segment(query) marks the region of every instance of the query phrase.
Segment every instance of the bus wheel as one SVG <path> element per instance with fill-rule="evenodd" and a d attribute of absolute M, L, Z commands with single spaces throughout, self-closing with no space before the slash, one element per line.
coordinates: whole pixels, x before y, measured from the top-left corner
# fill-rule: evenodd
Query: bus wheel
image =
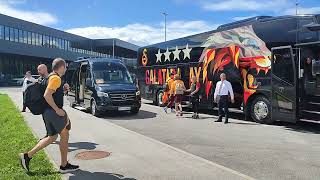
<path fill-rule="evenodd" d="M 160 106 L 160 107 L 164 105 L 163 101 L 162 100 L 164 93 L 162 90 L 159 90 L 157 94 L 157 105 Z"/>
<path fill-rule="evenodd" d="M 271 118 L 271 105 L 270 101 L 266 98 L 262 96 L 258 96 L 252 101 L 251 106 L 250 112 L 252 119 L 258 123 L 268 124 L 272 124 L 274 122 Z"/>

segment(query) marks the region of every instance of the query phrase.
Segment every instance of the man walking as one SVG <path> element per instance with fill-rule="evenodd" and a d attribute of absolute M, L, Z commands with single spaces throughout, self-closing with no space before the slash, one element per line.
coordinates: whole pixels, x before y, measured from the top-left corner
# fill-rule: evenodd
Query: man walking
<path fill-rule="evenodd" d="M 34 83 L 36 80 L 32 77 L 31 72 L 32 71 L 27 71 L 24 78 L 22 87 L 23 95 L 23 107 L 21 112 L 25 112 L 26 108 L 25 101 L 25 92 L 29 84 Z"/>
<path fill-rule="evenodd" d="M 186 90 L 184 83 L 181 79 L 179 75 L 180 74 L 176 74 L 175 76 L 174 74 L 174 81 L 172 87 L 173 87 L 171 91 L 172 91 L 171 94 L 174 94 L 175 100 L 175 106 L 176 116 L 182 116 L 182 104 L 181 106 L 183 95 Z"/>
<path fill-rule="evenodd" d="M 167 85 L 166 92 L 168 95 L 169 93 L 169 98 L 167 102 L 167 105 L 163 108 L 166 113 L 167 113 L 167 109 L 170 108 L 171 108 L 171 112 L 174 112 L 173 107 L 175 101 L 175 97 L 173 93 L 172 92 L 174 80 L 174 73 L 172 72 L 171 71 L 169 79 L 166 82 L 166 87 Z"/>
<path fill-rule="evenodd" d="M 231 102 L 234 103 L 234 95 L 231 83 L 230 82 L 226 80 L 226 75 L 225 73 L 221 73 L 220 77 L 220 81 L 217 82 L 214 94 L 214 101 L 218 104 L 219 110 L 219 117 L 217 121 L 214 122 L 222 122 L 222 117 L 224 112 L 225 118 L 225 122 L 223 123 L 227 124 L 228 122 L 229 111 L 228 108 L 228 102 L 229 92 L 231 97 Z"/>
<path fill-rule="evenodd" d="M 35 154 L 56 140 L 59 133 L 60 137 L 60 145 L 59 143 L 61 158 L 61 163 L 59 171 L 62 173 L 69 172 L 77 170 L 80 166 L 70 164 L 67 159 L 68 151 L 69 130 L 67 128 L 69 121 L 66 112 L 62 109 L 63 105 L 63 96 L 64 96 L 62 83 L 60 78 L 65 74 L 66 68 L 66 62 L 60 58 L 55 58 L 52 63 L 52 68 L 53 72 L 49 75 L 46 88 L 44 93 L 44 97 L 46 102 L 46 107 L 44 113 L 42 114 L 46 127 L 48 137 L 46 137 L 39 141 L 37 145 L 33 149 L 28 152 L 20 154 L 21 164 L 25 170 L 29 171 L 29 163 L 33 156 Z"/>

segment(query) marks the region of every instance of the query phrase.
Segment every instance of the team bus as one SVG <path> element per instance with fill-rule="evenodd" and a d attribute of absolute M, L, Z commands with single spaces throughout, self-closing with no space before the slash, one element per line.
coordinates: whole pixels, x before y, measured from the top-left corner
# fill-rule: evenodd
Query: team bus
<path fill-rule="evenodd" d="M 298 15 L 296 16 L 282 16 L 278 17 L 260 16 L 222 25 L 215 30 L 140 48 L 138 52 L 138 76 L 142 97 L 151 100 L 158 105 L 162 105 L 162 96 L 164 92 L 164 85 L 171 72 L 180 74 L 185 84 L 189 85 L 192 76 L 196 76 L 201 85 L 200 91 L 202 108 L 212 108 L 216 106 L 212 97 L 216 82 L 219 80 L 219 75 L 223 72 L 227 74 L 227 79 L 232 83 L 236 102 L 231 105 L 244 111 L 246 119 L 252 119 L 257 122 L 270 124 L 277 121 L 295 122 L 300 119 L 320 120 L 320 40 L 320 23 L 320 15 Z"/>

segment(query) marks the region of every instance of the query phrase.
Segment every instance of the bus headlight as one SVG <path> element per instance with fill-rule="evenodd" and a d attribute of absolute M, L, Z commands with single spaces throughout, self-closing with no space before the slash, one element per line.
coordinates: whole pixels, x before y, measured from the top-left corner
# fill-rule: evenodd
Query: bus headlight
<path fill-rule="evenodd" d="M 104 97 L 108 98 L 109 97 L 108 93 L 97 91 L 97 96 L 100 97 Z"/>
<path fill-rule="evenodd" d="M 139 96 L 140 95 L 140 91 L 138 91 L 140 90 L 136 91 L 136 96 Z"/>

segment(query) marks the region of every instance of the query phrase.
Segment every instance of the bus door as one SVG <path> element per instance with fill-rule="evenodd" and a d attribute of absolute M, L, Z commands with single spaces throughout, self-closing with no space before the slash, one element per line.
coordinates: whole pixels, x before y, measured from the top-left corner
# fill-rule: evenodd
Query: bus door
<path fill-rule="evenodd" d="M 291 46 L 284 46 L 280 47 L 272 48 L 272 55 L 271 82 L 272 96 L 271 103 L 272 101 L 271 111 L 271 115 L 273 120 L 278 120 L 290 122 L 296 122 L 297 118 L 297 86 L 296 65 L 294 61 L 294 57 L 293 52 Z"/>

